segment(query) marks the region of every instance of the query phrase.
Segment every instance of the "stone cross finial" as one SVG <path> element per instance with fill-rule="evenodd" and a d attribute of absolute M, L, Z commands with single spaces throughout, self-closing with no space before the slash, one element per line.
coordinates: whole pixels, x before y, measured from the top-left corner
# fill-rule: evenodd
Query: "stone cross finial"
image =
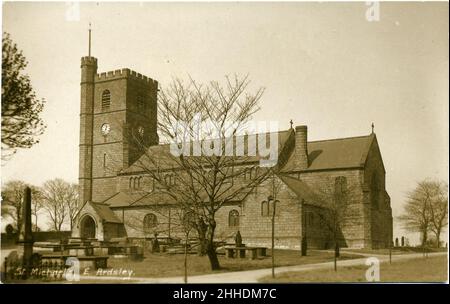
<path fill-rule="evenodd" d="M 374 123 L 372 122 L 371 126 L 372 130 L 372 135 L 374 132 Z"/>
<path fill-rule="evenodd" d="M 293 121 L 291 118 L 290 123 L 290 129 L 294 128 L 293 127 Z"/>

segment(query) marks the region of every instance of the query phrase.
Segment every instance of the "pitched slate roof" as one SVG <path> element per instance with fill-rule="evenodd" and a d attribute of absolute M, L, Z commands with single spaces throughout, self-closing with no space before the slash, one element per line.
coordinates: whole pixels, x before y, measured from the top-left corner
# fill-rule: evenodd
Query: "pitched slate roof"
<path fill-rule="evenodd" d="M 90 202 L 90 203 L 96 212 L 99 217 L 106 222 L 113 223 L 122 223 L 112 210 L 110 209 L 108 205 L 102 203 L 98 203 Z"/>
<path fill-rule="evenodd" d="M 328 170 L 351 168 L 363 168 L 365 164 L 371 145 L 376 139 L 375 133 L 365 136 L 315 141 L 311 141 L 307 143 L 309 167 L 304 171 Z M 160 193 L 136 192 L 125 191 L 116 194 L 103 202 L 103 206 L 117 207 L 140 206 L 163 204 L 175 204 L 176 202 L 169 195 Z M 157 157 L 165 167 L 161 165 L 160 169 L 173 169 L 177 164 L 173 157 L 168 156 L 170 146 L 168 144 L 149 147 L 149 153 L 143 156 L 131 166 L 122 171 L 121 174 L 137 174 L 143 171 L 143 167 L 147 168 L 149 162 L 148 157 Z M 294 166 L 295 151 L 291 145 L 295 132 L 291 129 L 278 132 L 279 136 L 279 162 L 282 162 L 282 173 L 299 170 Z M 295 178 L 284 175 L 280 175 L 281 180 L 300 197 L 306 201 L 311 202 L 315 200 L 315 194 L 305 183 Z M 246 157 L 244 162 L 259 161 L 258 155 L 254 157 Z M 245 193 L 239 197 L 235 200 L 241 200 L 245 198 Z M 114 217 L 114 213 L 108 208 Z"/>
<path fill-rule="evenodd" d="M 306 171 L 325 170 L 364 167 L 371 145 L 375 138 L 375 134 L 371 134 L 367 136 L 344 138 L 327 140 L 313 141 L 308 142 L 307 146 L 308 152 L 308 159 L 309 165 Z M 282 171 L 285 172 L 296 170 L 294 163 L 294 152 L 292 154 Z"/>
<path fill-rule="evenodd" d="M 158 192 L 152 193 L 141 191 L 136 192 L 126 191 L 122 191 L 117 193 L 113 196 L 102 202 L 111 208 L 148 205 L 165 204 L 173 204 L 175 203 L 172 198 L 168 195 Z"/>
<path fill-rule="evenodd" d="M 136 174 L 148 170 L 152 168 L 154 162 L 157 162 L 159 170 L 169 170 L 178 167 L 178 163 L 176 159 L 171 155 L 170 150 L 170 144 L 160 144 L 148 148 L 146 153 L 140 157 L 137 161 L 133 163 L 130 167 L 126 168 L 119 173 L 124 175 L 129 174 Z M 282 153 L 284 147 L 291 134 L 295 133 L 291 128 L 290 130 L 278 131 L 278 154 Z M 237 163 L 242 160 L 242 163 L 249 163 L 256 162 L 260 161 L 261 157 L 256 152 L 257 156 L 245 156 L 237 160 Z M 150 162 L 150 156 L 153 159 Z M 256 135 L 261 137 L 261 134 Z M 245 141 L 246 136 L 243 136 Z M 267 136 L 269 134 L 263 134 Z M 189 157 L 195 157 L 194 155 Z M 192 145 L 191 150 L 192 152 Z"/>
<path fill-rule="evenodd" d="M 119 208 L 126 207 L 167 205 L 176 205 L 177 201 L 171 196 L 166 193 L 157 191 L 150 192 L 140 191 L 135 192 L 131 191 L 122 191 L 117 193 L 111 197 L 101 203 L 112 208 Z M 242 201 L 251 191 L 250 189 L 245 191 L 238 191 L 240 186 L 235 185 L 222 193 L 217 198 L 230 198 L 235 193 L 237 194 L 233 197 L 232 201 Z M 204 202 L 208 201 L 206 193 L 199 193 L 198 195 L 202 198 L 203 196 Z"/>

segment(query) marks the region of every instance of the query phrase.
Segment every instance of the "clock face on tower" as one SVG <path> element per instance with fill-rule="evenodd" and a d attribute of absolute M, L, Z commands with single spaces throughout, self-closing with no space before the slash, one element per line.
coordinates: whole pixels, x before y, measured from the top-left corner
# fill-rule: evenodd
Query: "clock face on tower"
<path fill-rule="evenodd" d="M 103 135 L 105 135 L 109 134 L 111 128 L 109 124 L 108 123 L 104 123 L 101 128 L 101 131 Z"/>

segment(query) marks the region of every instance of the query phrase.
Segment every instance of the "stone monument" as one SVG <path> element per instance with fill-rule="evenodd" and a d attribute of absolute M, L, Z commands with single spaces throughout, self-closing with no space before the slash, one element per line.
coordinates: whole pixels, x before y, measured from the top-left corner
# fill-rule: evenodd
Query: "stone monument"
<path fill-rule="evenodd" d="M 33 253 L 33 246 L 32 223 L 31 218 L 32 214 L 31 203 L 31 190 L 29 187 L 25 187 L 24 191 L 22 211 L 22 220 L 20 232 L 19 237 L 19 244 L 23 244 L 23 268 L 26 270 L 25 275 L 25 279 L 28 275 L 31 267 L 31 260 Z"/>

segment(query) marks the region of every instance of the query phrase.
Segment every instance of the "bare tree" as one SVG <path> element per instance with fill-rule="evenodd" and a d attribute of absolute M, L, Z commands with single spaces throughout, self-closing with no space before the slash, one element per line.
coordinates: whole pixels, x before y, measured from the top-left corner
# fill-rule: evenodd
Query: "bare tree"
<path fill-rule="evenodd" d="M 265 168 L 259 168 L 259 159 L 254 156 L 237 156 L 234 144 L 240 133 L 258 108 L 258 102 L 264 91 L 260 89 L 254 94 L 245 93 L 250 82 L 247 77 L 240 79 L 236 77 L 232 79 L 227 78 L 223 88 L 217 81 L 202 86 L 190 78 L 187 84 L 180 80 L 175 79 L 168 88 L 159 92 L 158 113 L 158 125 L 161 139 L 168 144 L 147 148 L 143 143 L 144 155 L 135 165 L 157 184 L 157 190 L 171 197 L 182 210 L 190 210 L 194 218 L 193 225 L 199 239 L 200 251 L 207 254 L 212 270 L 219 269 L 220 265 L 217 257 L 215 240 L 216 214 L 225 204 L 240 201 L 265 179 L 269 170 Z M 206 121 L 211 123 L 208 128 L 199 128 L 199 124 Z M 252 178 L 248 178 L 250 172 L 256 172 Z M 135 140 L 140 141 L 139 135 L 135 135 Z"/>
<path fill-rule="evenodd" d="M 68 194 L 70 190 L 70 184 L 61 179 L 53 179 L 45 182 L 42 188 L 42 194 L 43 198 L 44 208 L 49 216 L 51 225 L 54 231 L 61 231 L 64 224 L 68 219 L 69 214 L 68 201 Z"/>
<path fill-rule="evenodd" d="M 36 138 L 44 132 L 45 126 L 40 116 L 44 106 L 44 100 L 37 99 L 31 85 L 29 77 L 23 74 L 23 71 L 27 65 L 26 59 L 15 43 L 10 39 L 10 35 L 4 31 L 2 41 L 2 109 L 1 113 L 2 119 L 1 127 L 2 157 L 3 161 L 8 159 L 16 152 L 17 148 L 28 148 L 38 142 Z"/>
<path fill-rule="evenodd" d="M 23 189 L 28 185 L 24 182 L 19 180 L 14 180 L 6 183 L 2 188 L 2 206 L 1 210 L 2 214 L 2 217 L 10 217 L 14 222 L 17 227 L 18 232 L 20 233 L 21 226 L 22 222 L 22 217 L 23 195 Z"/>
<path fill-rule="evenodd" d="M 444 182 L 435 182 L 435 195 L 430 206 L 431 216 L 432 222 L 431 229 L 434 233 L 436 238 L 436 245 L 438 249 L 440 246 L 440 237 L 443 230 L 448 224 L 448 184 Z"/>
<path fill-rule="evenodd" d="M 402 222 L 404 229 L 413 232 L 421 232 L 422 246 L 425 247 L 428 240 L 428 232 L 432 229 L 439 231 L 435 228 L 440 226 L 439 233 L 440 236 L 441 229 L 447 224 L 447 214 L 441 208 L 447 209 L 446 202 L 441 202 L 443 194 L 441 188 L 444 188 L 437 182 L 424 180 L 418 183 L 415 189 L 411 191 L 407 194 L 407 200 L 404 209 L 404 214 L 397 218 Z"/>
<path fill-rule="evenodd" d="M 327 186 L 315 189 L 316 199 L 314 203 L 319 209 L 315 212 L 319 217 L 322 223 L 326 227 L 329 236 L 334 246 L 334 270 L 337 271 L 337 259 L 340 255 L 340 246 L 339 242 L 342 241 L 342 228 L 348 223 L 352 216 L 350 206 L 358 202 L 360 197 L 357 192 L 357 187 L 354 185 L 348 185 L 345 176 L 340 176 L 333 179 L 329 178 L 325 179 Z"/>
<path fill-rule="evenodd" d="M 2 188 L 2 197 L 1 212 L 1 216 L 5 218 L 8 217 L 12 219 L 17 227 L 18 232 L 20 232 L 22 221 L 23 192 L 25 187 L 28 186 L 31 188 L 32 200 L 32 214 L 35 218 L 35 230 L 37 230 L 37 215 L 38 211 L 42 209 L 42 199 L 40 190 L 38 187 L 31 185 L 19 180 L 14 180 L 6 183 Z"/>
<path fill-rule="evenodd" d="M 448 225 L 448 202 L 447 197 L 448 187 L 446 183 L 439 181 L 424 180 L 424 181 L 419 182 L 414 190 L 408 193 L 408 199 L 406 203 L 404 214 L 398 218 L 403 222 L 405 230 L 406 229 L 413 232 L 420 232 L 422 235 L 422 246 L 426 246 L 428 239 L 428 232 L 430 231 L 434 233 L 436 237 L 437 247 L 439 247 L 441 231 Z"/>
<path fill-rule="evenodd" d="M 32 198 L 32 216 L 34 216 L 34 229 L 35 231 L 39 231 L 38 220 L 38 216 L 39 212 L 44 208 L 42 192 L 40 188 L 32 186 L 31 188 Z"/>
<path fill-rule="evenodd" d="M 281 180 L 277 178 L 274 170 L 272 170 L 270 174 L 270 179 L 272 194 L 268 198 L 267 204 L 268 208 L 268 212 L 271 216 L 271 227 L 272 231 L 271 236 L 271 258 L 272 278 L 275 278 L 275 224 L 276 214 L 278 213 L 277 208 L 277 204 L 280 202 L 277 198 L 282 188 L 282 184 Z"/>
<path fill-rule="evenodd" d="M 70 222 L 70 230 L 73 230 L 73 227 L 75 219 L 77 215 L 78 207 L 78 184 L 77 184 L 71 183 L 73 184 L 68 184 L 66 187 L 66 197 L 65 201 L 67 205 L 68 218 Z"/>

